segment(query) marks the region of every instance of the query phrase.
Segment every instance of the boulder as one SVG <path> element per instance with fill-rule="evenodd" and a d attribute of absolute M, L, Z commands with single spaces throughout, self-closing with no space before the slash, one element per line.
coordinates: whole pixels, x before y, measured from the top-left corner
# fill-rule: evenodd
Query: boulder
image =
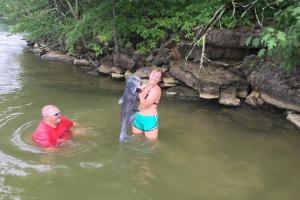
<path fill-rule="evenodd" d="M 163 77 L 162 79 L 162 83 L 159 85 L 163 88 L 165 88 L 174 87 L 178 81 L 172 77 Z"/>
<path fill-rule="evenodd" d="M 112 74 L 113 73 L 120 74 L 124 74 L 126 70 L 123 68 L 117 66 L 113 66 L 111 69 Z"/>
<path fill-rule="evenodd" d="M 217 46 L 228 47 L 249 48 L 246 44 L 246 39 L 250 37 L 257 36 L 259 35 L 261 31 L 257 29 L 255 29 L 251 27 L 241 27 L 243 28 L 229 29 L 224 29 L 226 28 L 220 29 L 211 29 L 208 33 L 208 35 L 206 41 L 209 44 Z"/>
<path fill-rule="evenodd" d="M 241 60 L 246 56 L 252 54 L 253 50 L 244 48 L 234 47 L 227 47 L 217 46 L 210 44 L 206 44 L 205 49 L 205 54 L 207 58 L 212 59 L 217 59 L 219 60 L 224 59 L 228 59 Z M 178 44 L 176 52 L 178 53 L 176 55 L 177 59 L 175 60 L 179 60 L 178 57 L 182 60 L 186 58 L 188 56 L 189 60 L 191 60 L 194 62 L 199 62 L 201 58 L 202 52 L 202 47 L 200 46 L 196 46 L 194 47 L 192 43 L 187 41 L 183 41 Z M 192 48 L 193 50 L 194 51 L 190 52 Z"/>
<path fill-rule="evenodd" d="M 248 90 L 246 89 L 244 90 L 238 90 L 237 93 L 237 97 L 242 98 L 246 98 L 248 95 Z"/>
<path fill-rule="evenodd" d="M 100 65 L 97 69 L 100 73 L 110 75 L 112 72 L 112 66 L 108 64 L 103 63 L 103 64 Z"/>
<path fill-rule="evenodd" d="M 184 86 L 176 86 L 168 89 L 163 92 L 163 95 L 169 97 L 173 97 L 182 99 L 191 100 L 199 100 L 199 98 L 197 93 L 198 92 L 188 87 Z"/>
<path fill-rule="evenodd" d="M 154 57 L 151 53 L 145 60 L 147 63 L 148 61 L 148 63 L 153 61 Z"/>
<path fill-rule="evenodd" d="M 152 62 L 153 64 L 157 66 L 168 65 L 170 61 L 172 56 L 170 52 L 170 49 L 166 48 L 160 48 L 154 58 Z"/>
<path fill-rule="evenodd" d="M 300 129 L 300 114 L 296 114 L 296 113 L 291 112 L 287 115 L 287 119 L 295 125 Z"/>
<path fill-rule="evenodd" d="M 60 52 L 56 51 L 51 51 L 41 56 L 41 58 L 49 60 L 62 61 L 60 62 L 72 63 L 74 62 L 74 58 L 72 56 L 64 54 Z"/>
<path fill-rule="evenodd" d="M 236 98 L 237 94 L 236 88 L 227 88 L 229 89 L 221 90 L 220 92 L 220 96 L 218 102 L 221 104 L 229 106 L 240 106 L 240 99 Z"/>
<path fill-rule="evenodd" d="M 129 70 L 127 70 L 124 75 L 126 79 L 131 75 L 134 74 Z"/>
<path fill-rule="evenodd" d="M 111 73 L 111 78 L 115 80 L 125 80 L 125 75 L 116 73 Z"/>
<path fill-rule="evenodd" d="M 260 98 L 260 96 L 259 92 L 258 92 L 254 90 L 250 93 L 251 94 L 247 96 L 245 102 L 250 105 L 255 107 L 256 106 L 261 105 L 265 102 Z"/>
<path fill-rule="evenodd" d="M 79 66 L 89 66 L 89 61 L 85 59 L 74 59 L 74 65 Z"/>
<path fill-rule="evenodd" d="M 155 66 L 151 66 L 153 67 L 144 67 L 137 70 L 134 74 L 135 75 L 140 77 L 141 78 L 148 78 L 150 73 L 153 69 L 158 68 Z"/>
<path fill-rule="evenodd" d="M 130 70 L 134 68 L 135 66 L 135 62 L 125 54 L 120 53 L 116 55 L 113 55 L 113 61 L 114 65 L 121 67 L 125 69 L 129 69 Z"/>
<path fill-rule="evenodd" d="M 235 74 L 228 71 L 222 68 L 217 67 L 211 64 L 205 65 L 204 69 L 200 69 L 199 64 L 191 63 L 188 62 L 186 65 L 183 61 L 178 62 L 174 61 L 175 62 L 171 62 L 171 68 L 169 72 L 174 77 L 188 86 L 193 88 L 198 91 L 201 98 L 210 99 L 220 98 L 220 88 L 227 88 L 230 86 L 235 86 L 240 87 L 244 82 L 240 77 Z"/>
<path fill-rule="evenodd" d="M 300 70 L 291 74 L 284 72 L 272 63 L 268 62 L 263 62 L 261 59 L 254 56 L 250 56 L 245 59 L 243 63 L 243 70 L 248 81 L 251 84 L 252 88 L 258 92 L 261 99 L 265 102 L 281 109 L 285 109 L 300 112 Z"/>

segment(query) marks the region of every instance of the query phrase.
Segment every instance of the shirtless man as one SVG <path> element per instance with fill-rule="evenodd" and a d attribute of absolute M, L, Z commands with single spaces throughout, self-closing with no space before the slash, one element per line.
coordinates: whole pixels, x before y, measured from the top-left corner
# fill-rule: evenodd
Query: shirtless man
<path fill-rule="evenodd" d="M 134 114 L 135 118 L 133 122 L 132 130 L 133 134 L 139 135 L 140 134 L 145 134 L 146 138 L 151 139 L 156 139 L 158 136 L 158 118 L 159 120 L 157 108 L 159 101 L 161 97 L 161 89 L 158 84 L 159 83 L 161 79 L 162 73 L 159 69 L 155 69 L 153 70 L 152 70 L 149 76 L 149 82 L 141 87 L 142 91 L 139 95 L 140 104 L 139 102 L 139 112 L 138 112 Z"/>

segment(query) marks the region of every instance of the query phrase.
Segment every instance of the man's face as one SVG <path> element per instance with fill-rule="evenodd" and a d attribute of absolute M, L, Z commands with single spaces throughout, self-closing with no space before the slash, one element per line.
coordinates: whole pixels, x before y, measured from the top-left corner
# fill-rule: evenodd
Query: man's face
<path fill-rule="evenodd" d="M 56 108 L 52 108 L 54 109 L 51 109 L 48 113 L 46 117 L 48 121 L 52 123 L 53 124 L 57 125 L 60 121 L 61 113 L 60 115 L 60 110 Z"/>

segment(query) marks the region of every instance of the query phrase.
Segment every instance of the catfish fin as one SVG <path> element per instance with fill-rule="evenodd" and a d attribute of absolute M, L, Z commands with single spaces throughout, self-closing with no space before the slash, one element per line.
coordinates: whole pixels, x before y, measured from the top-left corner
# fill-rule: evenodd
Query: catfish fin
<path fill-rule="evenodd" d="M 122 104 L 124 101 L 123 95 L 118 101 L 118 104 Z"/>

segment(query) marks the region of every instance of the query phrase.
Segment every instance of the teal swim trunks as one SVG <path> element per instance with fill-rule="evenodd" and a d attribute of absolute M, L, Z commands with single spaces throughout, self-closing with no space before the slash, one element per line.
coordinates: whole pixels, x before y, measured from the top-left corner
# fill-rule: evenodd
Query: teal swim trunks
<path fill-rule="evenodd" d="M 158 115 L 150 116 L 144 116 L 137 113 L 134 114 L 135 118 L 133 122 L 133 126 L 136 128 L 145 132 L 154 130 L 154 129 L 158 128 L 158 119 L 159 119 Z"/>

